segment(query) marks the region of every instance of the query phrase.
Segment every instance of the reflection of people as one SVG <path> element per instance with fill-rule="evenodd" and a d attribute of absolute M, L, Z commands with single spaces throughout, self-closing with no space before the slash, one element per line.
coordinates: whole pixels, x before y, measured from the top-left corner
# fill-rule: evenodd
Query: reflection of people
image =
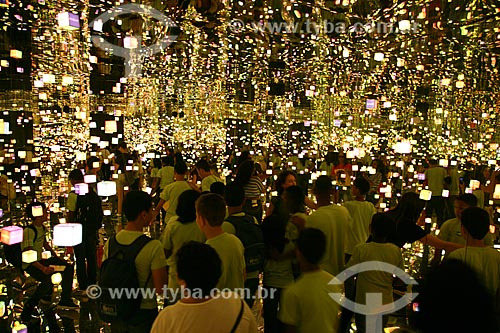
<path fill-rule="evenodd" d="M 8 202 L 16 198 L 16 194 L 14 186 L 12 182 L 9 183 L 9 178 L 5 175 L 1 175 L 0 178 L 0 194 L 1 208 L 4 209 L 8 209 Z"/>

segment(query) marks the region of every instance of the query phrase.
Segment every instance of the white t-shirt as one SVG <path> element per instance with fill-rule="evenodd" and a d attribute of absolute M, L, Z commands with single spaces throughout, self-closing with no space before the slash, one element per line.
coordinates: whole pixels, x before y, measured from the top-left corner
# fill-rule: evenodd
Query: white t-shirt
<path fill-rule="evenodd" d="M 425 171 L 425 175 L 426 179 L 428 182 L 428 187 L 431 192 L 432 190 L 432 196 L 442 196 L 442 192 L 444 188 L 444 180 L 446 176 L 447 178 L 447 173 L 445 169 L 442 167 L 431 167 Z"/>
<path fill-rule="evenodd" d="M 371 202 L 365 201 L 360 201 L 354 200 L 345 202 L 343 206 L 347 208 L 352 219 L 352 223 L 348 233 L 347 242 L 347 246 L 346 253 L 351 255 L 355 246 L 362 243 L 365 243 L 368 238 L 370 233 L 369 228 L 371 222 L 372 216 L 377 212 L 374 206 Z"/>
<path fill-rule="evenodd" d="M 341 306 L 328 294 L 333 293 L 340 293 L 341 289 L 339 285 L 329 285 L 334 276 L 322 270 L 319 271 L 303 273 L 297 281 L 284 290 L 281 300 L 279 314 L 279 319 L 286 324 L 296 327 L 298 333 L 321 333 L 325 332 L 332 333 L 337 332 L 338 328 L 338 318 L 337 314 Z"/>
<path fill-rule="evenodd" d="M 206 243 L 214 248 L 222 261 L 222 273 L 216 288 L 220 290 L 227 288 L 231 290 L 244 287 L 244 279 L 246 268 L 244 256 L 244 249 L 240 240 L 235 236 L 224 232 L 222 234 L 207 240 Z"/>
<path fill-rule="evenodd" d="M 329 205 L 320 207 L 306 218 L 306 228 L 315 228 L 320 230 L 326 235 L 326 249 L 325 254 L 319 265 L 322 269 L 335 276 L 341 272 L 344 268 L 345 262 L 345 256 L 347 245 L 347 235 L 352 224 L 352 220 L 347 209 L 344 207 L 336 205 Z"/>
<path fill-rule="evenodd" d="M 165 166 L 160 169 L 156 175 L 155 176 L 160 178 L 160 189 L 165 189 L 166 186 L 174 182 L 174 167 L 170 166 Z"/>
<path fill-rule="evenodd" d="M 191 304 L 180 301 L 173 305 L 167 307 L 160 312 L 151 329 L 151 333 L 185 333 L 206 332 L 215 333 L 230 332 L 237 319 L 241 308 L 242 300 L 233 295 L 227 298 L 224 297 L 214 298 L 202 303 L 197 303 Z M 243 301 L 244 310 L 239 324 L 235 332 L 240 333 L 258 333 L 257 324 L 252 312 L 246 303 Z"/>
<path fill-rule="evenodd" d="M 357 277 L 356 288 L 356 303 L 361 304 L 366 304 L 366 293 L 382 293 L 382 304 L 389 304 L 393 302 L 393 278 L 392 274 L 384 271 L 374 269 L 359 273 Z M 388 263 L 403 270 L 404 270 L 404 264 L 400 248 L 391 243 L 378 243 L 373 242 L 360 244 L 355 247 L 351 258 L 347 264 L 347 267 L 351 267 L 357 264 L 370 261 L 375 261 Z"/>
<path fill-rule="evenodd" d="M 214 175 L 210 175 L 202 179 L 201 185 L 202 191 L 208 191 L 209 193 L 211 185 L 216 182 L 221 182 L 223 181 Z"/>
<path fill-rule="evenodd" d="M 487 247 L 467 247 L 458 249 L 449 254 L 449 258 L 461 260 L 467 264 L 478 273 L 479 278 L 481 279 L 491 295 L 495 298 L 500 289 L 500 254 L 497 250 Z"/>
<path fill-rule="evenodd" d="M 165 221 L 168 221 L 172 217 L 176 215 L 176 211 L 178 203 L 178 198 L 184 191 L 192 189 L 190 185 L 189 185 L 187 181 L 175 181 L 164 188 L 159 197 L 169 203 L 168 208 L 166 211 Z"/>

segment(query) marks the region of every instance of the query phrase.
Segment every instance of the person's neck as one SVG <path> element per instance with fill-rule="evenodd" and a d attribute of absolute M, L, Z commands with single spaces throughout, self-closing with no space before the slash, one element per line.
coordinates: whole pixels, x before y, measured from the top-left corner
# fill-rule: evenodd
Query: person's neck
<path fill-rule="evenodd" d="M 184 180 L 184 175 L 180 175 L 176 174 L 174 176 L 175 181 L 184 181 L 185 179 Z"/>
<path fill-rule="evenodd" d="M 224 232 L 221 226 L 213 227 L 209 226 L 211 227 L 206 227 L 204 231 L 207 239 L 211 239 L 216 237 L 224 233 Z"/>
<path fill-rule="evenodd" d="M 358 201 L 365 201 L 365 196 L 363 195 L 359 195 L 355 197 L 355 200 Z"/>
<path fill-rule="evenodd" d="M 130 231 L 138 231 L 142 232 L 143 231 L 143 227 L 141 223 L 138 221 L 129 221 L 126 226 L 125 230 Z"/>
<path fill-rule="evenodd" d="M 36 219 L 32 221 L 32 224 L 37 227 L 41 227 L 43 224 L 44 220 L 40 219 Z"/>
<path fill-rule="evenodd" d="M 320 270 L 320 268 L 318 265 L 302 262 L 300 264 L 300 269 L 302 273 L 306 273 L 315 272 Z"/>
<path fill-rule="evenodd" d="M 377 243 L 386 243 L 386 238 L 383 238 L 372 235 L 372 242 Z"/>
<path fill-rule="evenodd" d="M 479 240 L 475 239 L 470 236 L 469 236 L 467 240 L 467 246 L 470 247 L 484 247 L 484 240 Z"/>
<path fill-rule="evenodd" d="M 232 215 L 235 214 L 243 212 L 241 211 L 243 210 L 241 204 L 240 206 L 232 207 L 228 206 L 227 208 L 228 212 L 228 215 Z"/>
<path fill-rule="evenodd" d="M 212 299 L 213 298 L 209 296 L 200 298 L 194 298 L 190 296 L 189 297 L 185 297 L 181 298 L 180 302 L 182 303 L 191 304 L 198 304 L 206 302 Z"/>
<path fill-rule="evenodd" d="M 317 204 L 318 208 L 323 206 L 327 206 L 331 205 L 330 195 L 316 195 Z"/>

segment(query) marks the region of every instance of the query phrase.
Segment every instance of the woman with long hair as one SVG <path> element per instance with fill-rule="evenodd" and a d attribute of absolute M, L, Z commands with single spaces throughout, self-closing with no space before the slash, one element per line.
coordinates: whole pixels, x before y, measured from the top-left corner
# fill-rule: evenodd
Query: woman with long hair
<path fill-rule="evenodd" d="M 424 230 L 418 225 L 425 216 L 425 214 L 422 214 L 425 206 L 425 201 L 420 199 L 418 194 L 414 192 L 408 192 L 403 195 L 395 208 L 385 213 L 388 215 L 395 221 L 396 225 L 395 231 L 388 237 L 387 242 L 392 243 L 401 248 L 407 243 L 412 243 L 418 240 L 419 241 L 426 245 L 430 245 L 437 248 L 444 249 L 450 252 L 459 248 L 463 247 L 462 245 L 443 241 Z"/>

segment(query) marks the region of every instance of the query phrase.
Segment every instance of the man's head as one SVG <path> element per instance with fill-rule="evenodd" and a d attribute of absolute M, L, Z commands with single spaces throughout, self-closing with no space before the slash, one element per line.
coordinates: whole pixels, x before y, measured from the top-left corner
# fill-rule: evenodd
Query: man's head
<path fill-rule="evenodd" d="M 122 209 L 124 214 L 129 222 L 130 223 L 135 223 L 142 224 L 143 227 L 145 227 L 151 222 L 152 218 L 153 204 L 151 196 L 145 192 L 141 191 L 131 191 L 127 193 L 124 199 Z"/>
<path fill-rule="evenodd" d="M 202 179 L 210 175 L 211 173 L 210 165 L 206 159 L 200 159 L 196 164 L 196 168 L 199 175 Z"/>
<path fill-rule="evenodd" d="M 119 141 L 118 146 L 118 150 L 123 153 L 124 153 L 128 152 L 127 148 L 127 144 L 123 139 Z"/>
<path fill-rule="evenodd" d="M 313 193 L 317 196 L 330 196 L 333 190 L 333 187 L 332 182 L 329 176 L 323 175 L 319 177 L 318 177 L 315 183 L 314 182 Z"/>
<path fill-rule="evenodd" d="M 26 207 L 26 216 L 30 219 L 35 223 L 38 222 L 42 223 L 48 220 L 48 211 L 46 206 L 45 203 L 41 202 L 30 202 Z"/>
<path fill-rule="evenodd" d="M 223 182 L 217 181 L 210 185 L 210 193 L 215 193 L 220 195 L 224 195 L 225 189 L 225 185 Z"/>
<path fill-rule="evenodd" d="M 222 196 L 212 193 L 208 193 L 200 196 L 196 202 L 196 220 L 199 227 L 202 232 L 208 228 L 220 227 L 224 220 L 226 213 L 226 204 Z"/>
<path fill-rule="evenodd" d="M 312 228 L 306 228 L 301 232 L 299 237 L 297 241 L 297 254 L 299 261 L 303 264 L 318 265 L 325 253 L 326 249 L 326 238 L 324 234 L 321 230 Z"/>
<path fill-rule="evenodd" d="M 242 206 L 245 198 L 245 194 L 243 186 L 241 184 L 233 182 L 234 183 L 229 183 L 226 187 L 224 191 L 224 198 L 226 203 L 228 207 L 237 207 Z"/>
<path fill-rule="evenodd" d="M 206 298 L 210 295 L 211 291 L 216 287 L 222 273 L 222 263 L 215 249 L 209 245 L 193 241 L 183 244 L 176 254 L 178 284 L 191 291 L 191 295 L 195 296 L 199 295 L 198 289 L 201 292 L 201 297 Z"/>
<path fill-rule="evenodd" d="M 386 241 L 391 234 L 395 232 L 396 228 L 396 223 L 388 214 L 384 213 L 378 213 L 373 215 L 370 226 L 371 233 L 376 239 Z"/>
<path fill-rule="evenodd" d="M 177 162 L 174 167 L 174 173 L 177 175 L 182 176 L 186 174 L 188 170 L 185 162 L 181 160 L 182 161 L 177 161 Z"/>
<path fill-rule="evenodd" d="M 476 207 L 478 203 L 477 197 L 472 194 L 468 193 L 464 193 L 457 197 L 454 203 L 454 212 L 458 219 L 461 219 L 461 215 L 463 211 L 467 208 L 472 207 Z"/>
<path fill-rule="evenodd" d="M 476 240 L 482 240 L 486 236 L 489 231 L 490 223 L 490 219 L 489 215 L 485 210 L 478 207 L 469 207 L 464 210 L 461 215 L 462 229 L 462 236 L 467 240 L 468 237 L 471 237 Z"/>
<path fill-rule="evenodd" d="M 355 196 L 361 195 L 362 196 L 366 195 L 369 192 L 370 188 L 370 183 L 363 177 L 357 177 L 354 181 L 352 187 L 351 186 L 352 192 L 352 194 Z"/>
<path fill-rule="evenodd" d="M 100 160 L 99 158 L 95 156 L 91 156 L 87 161 L 86 163 L 87 171 L 88 173 L 92 174 L 100 170 Z"/>
<path fill-rule="evenodd" d="M 79 169 L 74 169 L 69 173 L 68 178 L 70 182 L 73 186 L 76 184 L 83 183 L 84 181 L 84 176 L 81 170 Z"/>

